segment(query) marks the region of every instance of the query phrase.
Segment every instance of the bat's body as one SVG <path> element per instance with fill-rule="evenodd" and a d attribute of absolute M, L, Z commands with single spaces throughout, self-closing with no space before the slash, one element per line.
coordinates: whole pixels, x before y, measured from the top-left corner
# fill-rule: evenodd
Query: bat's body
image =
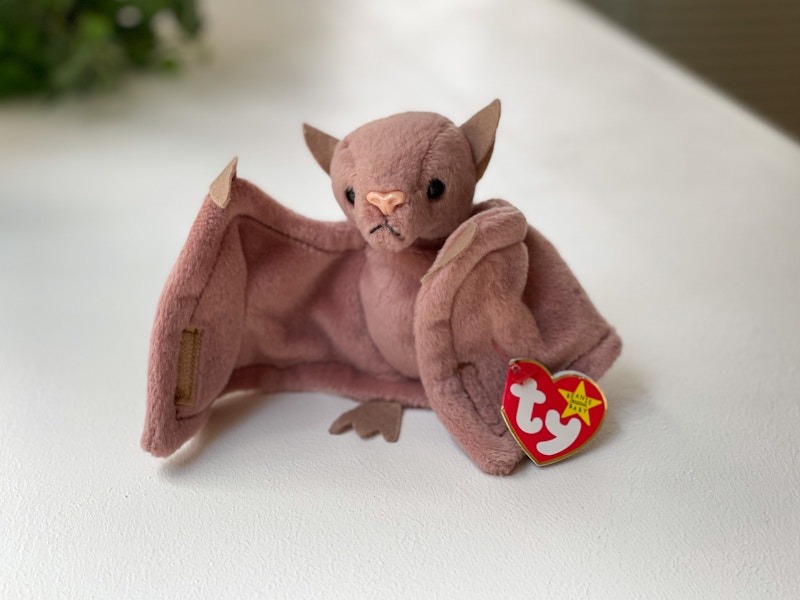
<path fill-rule="evenodd" d="M 365 251 L 366 259 L 359 282 L 359 290 L 367 327 L 370 337 L 384 359 L 398 372 L 409 378 L 419 379 L 419 370 L 417 362 L 413 329 L 414 306 L 418 295 L 422 279 L 432 265 L 436 256 L 435 250 L 425 250 L 411 249 L 404 251 L 402 255 L 377 251 L 367 247 Z M 388 318 L 394 318 L 394 326 L 386 326 Z M 391 308 L 387 306 L 387 299 L 391 299 Z"/>
<path fill-rule="evenodd" d="M 323 223 L 294 214 L 248 182 L 237 178 L 235 161 L 215 181 L 161 298 L 153 333 L 148 388 L 148 412 L 142 446 L 158 456 L 170 455 L 203 425 L 214 400 L 230 390 L 324 390 L 368 402 L 332 426 L 338 432 L 352 424 L 358 432 L 380 430 L 395 439 L 402 406 L 432 408 L 475 463 L 488 473 L 507 474 L 524 455 L 501 420 L 500 407 L 506 364 L 499 356 L 535 358 L 554 371 L 572 367 L 599 378 L 620 352 L 620 339 L 601 317 L 554 248 L 510 204 L 496 200 L 473 205 L 474 188 L 491 156 L 500 103 L 494 102 L 460 127 L 433 113 L 405 113 L 367 124 L 340 141 L 306 126 L 306 140 L 317 161 L 331 177 L 334 193 L 349 222 Z"/>

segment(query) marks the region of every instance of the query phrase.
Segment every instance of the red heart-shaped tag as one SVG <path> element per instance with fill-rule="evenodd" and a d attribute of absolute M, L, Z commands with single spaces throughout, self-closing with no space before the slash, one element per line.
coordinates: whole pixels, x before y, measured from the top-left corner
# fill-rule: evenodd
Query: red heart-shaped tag
<path fill-rule="evenodd" d="M 503 399 L 502 414 L 508 427 L 528 456 L 538 465 L 542 466 L 566 458 L 584 446 L 594 435 L 602 423 L 607 407 L 606 399 L 598 385 L 586 375 L 573 371 L 558 373 L 554 378 L 545 367 L 536 361 L 526 360 L 515 360 L 510 363 Z"/>

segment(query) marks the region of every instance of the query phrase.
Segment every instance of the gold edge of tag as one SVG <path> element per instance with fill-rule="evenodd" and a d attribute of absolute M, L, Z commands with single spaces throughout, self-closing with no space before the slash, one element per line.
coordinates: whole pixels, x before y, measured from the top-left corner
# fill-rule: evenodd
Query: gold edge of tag
<path fill-rule="evenodd" d="M 541 463 L 530 453 L 526 447 L 521 441 L 511 425 L 504 406 L 501 406 L 501 413 L 505 423 L 508 429 L 520 447 L 532 462 L 538 466 L 545 466 L 550 463 Z"/>

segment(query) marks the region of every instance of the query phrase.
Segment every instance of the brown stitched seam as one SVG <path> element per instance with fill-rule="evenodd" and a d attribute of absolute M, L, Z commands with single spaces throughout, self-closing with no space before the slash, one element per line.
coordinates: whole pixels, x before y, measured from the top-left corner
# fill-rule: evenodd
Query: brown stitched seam
<path fill-rule="evenodd" d="M 199 363 L 199 356 L 202 337 L 202 331 L 197 328 L 186 328 L 182 331 L 178 362 L 178 377 L 174 397 L 175 405 L 194 406 L 195 401 Z"/>

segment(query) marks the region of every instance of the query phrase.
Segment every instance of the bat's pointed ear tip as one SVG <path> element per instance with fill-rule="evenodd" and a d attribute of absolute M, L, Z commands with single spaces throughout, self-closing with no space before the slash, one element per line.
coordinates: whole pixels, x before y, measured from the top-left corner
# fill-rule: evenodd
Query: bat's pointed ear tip
<path fill-rule="evenodd" d="M 230 201 L 230 193 L 233 180 L 236 178 L 237 173 L 238 157 L 234 157 L 212 183 L 209 189 L 209 193 L 213 202 L 221 208 L 226 208 Z"/>
<path fill-rule="evenodd" d="M 501 110 L 500 99 L 496 99 L 475 114 L 460 127 L 469 142 L 472 149 L 477 178 L 481 178 L 488 164 L 492 154 L 494 145 L 496 130 L 499 122 Z"/>
<path fill-rule="evenodd" d="M 339 140 L 303 122 L 303 130 L 304 138 L 308 147 L 315 159 L 325 172 L 330 174 L 330 166 L 334 151 L 339 142 Z"/>

